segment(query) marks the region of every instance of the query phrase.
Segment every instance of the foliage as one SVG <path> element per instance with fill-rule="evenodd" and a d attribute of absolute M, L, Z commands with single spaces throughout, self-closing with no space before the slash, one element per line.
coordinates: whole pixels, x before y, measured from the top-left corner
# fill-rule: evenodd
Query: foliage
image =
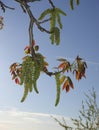
<path fill-rule="evenodd" d="M 23 59 L 22 57 L 22 63 L 18 63 L 16 62 L 12 64 L 11 63 L 10 70 L 12 76 L 12 80 L 15 80 L 15 83 L 19 85 L 24 85 L 24 93 L 22 98 L 21 101 L 22 102 L 25 100 L 28 94 L 28 92 L 32 92 L 33 88 L 37 94 L 38 93 L 37 82 L 37 81 L 40 76 L 41 70 L 49 76 L 53 76 L 55 77 L 56 85 L 56 97 L 55 106 L 59 105 L 61 88 L 62 86 L 62 90 L 66 89 L 66 92 L 69 92 L 71 87 L 73 90 L 74 86 L 73 83 L 70 77 L 70 76 L 67 75 L 67 73 L 72 73 L 76 78 L 76 80 L 79 80 L 83 78 L 81 77 L 85 77 L 85 74 L 87 66 L 86 62 L 81 58 L 78 55 L 75 59 L 73 63 L 71 63 L 65 59 L 61 58 L 57 60 L 61 63 L 57 66 L 59 67 L 55 67 L 55 71 L 53 72 L 49 72 L 47 66 L 49 65 L 48 64 L 45 60 L 44 56 L 39 52 L 39 45 L 36 45 L 34 37 L 34 25 L 36 25 L 39 31 L 40 30 L 41 32 L 45 32 L 49 34 L 50 38 L 52 44 L 59 45 L 60 43 L 60 31 L 63 27 L 61 19 L 61 15 L 66 16 L 66 13 L 62 10 L 54 5 L 54 3 L 52 0 L 48 0 L 49 4 L 51 7 L 43 11 L 39 17 L 40 18 L 35 18 L 30 8 L 30 5 L 27 4 L 30 2 L 37 2 L 37 1 L 41 2 L 41 0 L 15 0 L 13 1 L 18 2 L 22 9 L 24 13 L 26 13 L 29 17 L 30 21 L 29 26 L 29 45 L 25 47 L 24 51 L 26 55 Z M 7 11 L 6 10 L 6 8 L 11 9 L 15 9 L 6 5 L 1 1 L 0 2 L 0 6 L 3 12 Z M 49 30 L 40 25 L 45 23 L 48 22 L 49 24 Z M 70 0 L 70 6 L 73 11 L 74 8 L 74 0 Z M 3 26 L 3 19 L 4 18 L 0 17 L 0 26 L 1 30 Z M 79 5 L 79 0 L 76 0 L 76 5 Z M 50 18 L 46 19 L 45 18 L 46 16 Z"/>
<path fill-rule="evenodd" d="M 87 99 L 84 101 L 86 102 L 82 101 L 82 107 L 80 111 L 79 118 L 80 119 L 72 119 L 76 127 L 76 129 L 84 129 L 93 130 L 97 130 L 98 127 L 99 129 L 99 109 L 97 105 L 96 98 L 96 92 L 94 90 L 94 88 L 91 93 L 90 91 L 90 96 L 86 94 L 85 95 Z"/>
<path fill-rule="evenodd" d="M 82 103 L 81 110 L 79 111 L 79 115 L 78 119 L 73 119 L 71 120 L 73 123 L 75 127 L 75 129 L 76 130 L 98 130 L 99 126 L 99 108 L 97 104 L 96 98 L 96 96 L 97 98 L 96 93 L 94 89 L 92 89 L 92 93 L 90 90 L 90 95 L 86 94 L 85 95 L 86 98 L 84 102 L 83 100 Z M 74 129 L 74 128 L 73 128 L 68 125 L 67 124 L 65 119 L 63 118 L 62 117 L 62 122 L 56 118 L 52 116 L 53 119 L 61 126 L 66 130 L 72 129 L 70 130 Z"/>

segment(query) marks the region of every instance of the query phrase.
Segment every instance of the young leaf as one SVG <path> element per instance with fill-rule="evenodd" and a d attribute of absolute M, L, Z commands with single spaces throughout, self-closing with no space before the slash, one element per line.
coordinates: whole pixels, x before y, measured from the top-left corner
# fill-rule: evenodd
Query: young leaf
<path fill-rule="evenodd" d="M 73 89 L 74 87 L 73 83 L 70 77 L 67 77 L 70 87 Z"/>
<path fill-rule="evenodd" d="M 64 80 L 65 82 L 66 77 L 64 74 L 60 79 L 60 84 L 63 84 Z"/>
<path fill-rule="evenodd" d="M 15 82 L 16 84 L 20 84 L 20 82 L 18 78 L 15 78 Z"/>

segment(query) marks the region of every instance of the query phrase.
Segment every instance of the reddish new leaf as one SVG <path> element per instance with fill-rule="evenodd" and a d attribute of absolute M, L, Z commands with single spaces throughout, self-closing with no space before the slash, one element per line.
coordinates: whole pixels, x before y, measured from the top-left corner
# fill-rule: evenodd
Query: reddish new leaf
<path fill-rule="evenodd" d="M 74 89 L 74 86 L 72 81 L 70 77 L 67 77 L 67 79 L 71 88 Z"/>
<path fill-rule="evenodd" d="M 24 50 L 25 54 L 30 54 L 30 46 L 26 46 Z"/>
<path fill-rule="evenodd" d="M 62 87 L 63 91 L 65 88 L 66 92 L 68 92 L 70 91 L 70 86 L 68 82 L 68 81 L 67 79 L 63 85 L 63 89 Z"/>
<path fill-rule="evenodd" d="M 15 82 L 16 84 L 20 84 L 20 82 L 18 78 L 15 78 Z"/>
<path fill-rule="evenodd" d="M 66 87 L 66 92 L 69 92 L 70 90 L 70 86 L 68 84 Z"/>

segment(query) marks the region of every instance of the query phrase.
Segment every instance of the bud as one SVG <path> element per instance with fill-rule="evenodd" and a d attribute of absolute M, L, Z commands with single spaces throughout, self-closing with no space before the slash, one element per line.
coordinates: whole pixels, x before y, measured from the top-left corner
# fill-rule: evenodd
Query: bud
<path fill-rule="evenodd" d="M 38 51 L 39 50 L 39 46 L 37 44 L 34 49 L 36 50 L 34 51 Z"/>

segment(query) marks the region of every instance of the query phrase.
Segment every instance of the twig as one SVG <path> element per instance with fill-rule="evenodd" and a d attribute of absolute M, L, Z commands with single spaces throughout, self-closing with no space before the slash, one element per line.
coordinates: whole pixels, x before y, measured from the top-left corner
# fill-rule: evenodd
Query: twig
<path fill-rule="evenodd" d="M 51 18 L 44 20 L 38 23 L 41 24 L 42 24 L 51 20 Z"/>
<path fill-rule="evenodd" d="M 21 5 L 27 13 L 28 14 L 30 19 L 29 30 L 30 46 L 31 50 L 31 54 L 34 59 L 35 57 L 35 50 L 34 50 L 32 42 L 33 42 L 33 24 L 35 23 L 40 31 L 45 32 L 51 34 L 49 33 L 53 33 L 49 31 L 42 27 L 38 21 L 33 15 L 30 9 L 28 4 L 25 2 L 23 2 L 19 4 L 21 4 Z M 43 20 L 43 22 L 44 22 L 44 21 Z"/>
<path fill-rule="evenodd" d="M 4 12 L 5 12 L 5 8 L 7 8 L 13 10 L 15 9 L 6 5 L 1 1 L 0 0 L 0 5 L 3 11 Z"/>
<path fill-rule="evenodd" d="M 48 0 L 51 5 L 53 9 L 55 9 L 55 5 L 53 4 L 52 0 Z"/>

